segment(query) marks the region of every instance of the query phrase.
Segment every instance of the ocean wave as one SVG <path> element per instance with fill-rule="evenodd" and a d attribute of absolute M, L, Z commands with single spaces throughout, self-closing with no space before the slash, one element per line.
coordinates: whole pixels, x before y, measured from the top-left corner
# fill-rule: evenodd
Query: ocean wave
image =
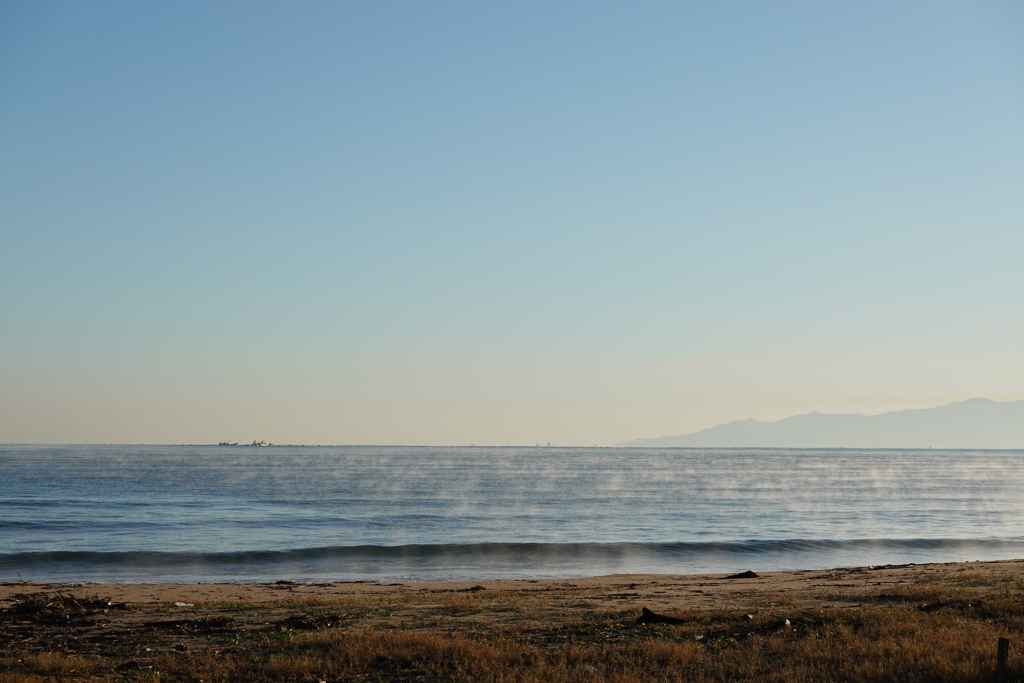
<path fill-rule="evenodd" d="M 159 570 L 177 573 L 190 570 L 201 574 L 216 570 L 245 569 L 269 572 L 286 567 L 306 567 L 320 571 L 381 568 L 392 566 L 440 571 L 452 568 L 483 567 L 530 568 L 580 567 L 631 564 L 668 565 L 675 562 L 689 563 L 714 556 L 727 563 L 730 556 L 753 561 L 759 557 L 802 555 L 825 558 L 840 554 L 883 552 L 887 555 L 929 553 L 1024 552 L 1024 538 L 996 539 L 840 539 L 758 539 L 731 541 L 646 543 L 587 543 L 571 544 L 537 543 L 434 544 L 337 546 L 280 550 L 260 550 L 202 553 L 178 552 L 116 552 L 52 551 L 0 554 L 0 573 L 63 567 L 94 572 L 98 570 L 124 568 Z"/>

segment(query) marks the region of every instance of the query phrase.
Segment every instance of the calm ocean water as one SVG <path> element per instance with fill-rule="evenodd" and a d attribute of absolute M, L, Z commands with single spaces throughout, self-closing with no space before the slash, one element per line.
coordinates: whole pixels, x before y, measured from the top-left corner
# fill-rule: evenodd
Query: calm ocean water
<path fill-rule="evenodd" d="M 722 572 L 1024 557 L 1024 451 L 351 447 L 0 446 L 0 580 L 151 581 L 388 580 L 580 576 L 632 572 Z"/>

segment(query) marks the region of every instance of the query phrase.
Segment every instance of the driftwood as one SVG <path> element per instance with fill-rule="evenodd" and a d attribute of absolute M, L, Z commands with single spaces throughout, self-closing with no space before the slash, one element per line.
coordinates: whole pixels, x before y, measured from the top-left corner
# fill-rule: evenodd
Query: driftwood
<path fill-rule="evenodd" d="M 643 607 L 641 616 L 637 618 L 637 624 L 652 624 L 656 623 L 669 624 L 683 624 L 686 620 L 653 613 L 648 608 Z"/>
<path fill-rule="evenodd" d="M 754 578 L 758 578 L 759 575 L 752 571 L 744 571 L 746 572 L 739 573 L 724 577 L 726 579 L 737 579 Z"/>

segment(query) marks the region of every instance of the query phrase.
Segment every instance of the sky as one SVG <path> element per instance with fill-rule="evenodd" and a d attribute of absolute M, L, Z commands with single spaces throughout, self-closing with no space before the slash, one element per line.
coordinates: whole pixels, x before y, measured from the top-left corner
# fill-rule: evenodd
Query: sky
<path fill-rule="evenodd" d="M 688 433 L 734 419 L 772 420 L 807 411 L 877 413 L 971 398 L 1024 400 L 1024 5 L 1018 2 L 334 2 L 62 2 L 0 1 L 0 443 L 207 443 L 229 440 L 317 444 L 509 444 L 604 445 L 635 438 Z"/>

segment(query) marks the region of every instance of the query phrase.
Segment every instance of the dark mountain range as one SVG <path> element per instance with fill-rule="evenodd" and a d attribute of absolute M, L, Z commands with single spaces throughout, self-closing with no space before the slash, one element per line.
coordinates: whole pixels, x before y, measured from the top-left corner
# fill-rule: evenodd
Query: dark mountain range
<path fill-rule="evenodd" d="M 869 416 L 862 414 L 824 414 L 816 412 L 789 417 L 775 422 L 765 422 L 753 419 L 735 421 L 686 435 L 639 439 L 617 444 L 621 446 L 748 447 L 948 448 L 1024 448 L 1024 401 L 998 402 L 983 398 L 976 398 L 927 409 L 910 409 Z"/>

